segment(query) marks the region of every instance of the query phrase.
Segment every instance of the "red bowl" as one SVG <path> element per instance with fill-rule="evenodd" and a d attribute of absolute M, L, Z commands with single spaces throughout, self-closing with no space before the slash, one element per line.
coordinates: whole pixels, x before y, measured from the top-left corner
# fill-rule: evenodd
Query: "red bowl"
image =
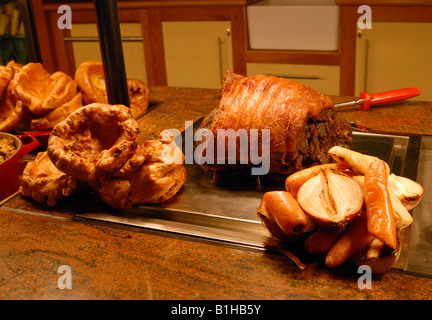
<path fill-rule="evenodd" d="M 20 183 L 19 178 L 23 171 L 24 167 L 23 160 L 22 161 L 23 156 L 30 152 L 39 146 L 39 142 L 32 136 L 30 137 L 33 141 L 23 146 L 22 140 L 16 136 L 11 134 L 7 133 L 0 132 L 0 139 L 7 138 L 13 138 L 15 146 L 17 150 L 12 156 L 0 164 L 0 202 L 6 198 L 17 191 L 19 189 Z"/>

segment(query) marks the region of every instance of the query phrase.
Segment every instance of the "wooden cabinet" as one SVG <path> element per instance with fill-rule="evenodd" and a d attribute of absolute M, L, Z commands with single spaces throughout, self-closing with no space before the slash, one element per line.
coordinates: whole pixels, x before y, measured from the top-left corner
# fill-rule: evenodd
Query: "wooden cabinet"
<path fill-rule="evenodd" d="M 141 25 L 138 23 L 121 23 L 120 27 L 123 40 L 123 49 L 126 73 L 127 78 L 135 78 L 143 81 L 147 83 L 147 77 L 144 50 L 142 43 Z M 72 47 L 75 66 L 78 67 L 82 62 L 92 60 L 101 61 L 101 54 L 98 39 L 97 27 L 95 23 L 78 23 L 73 25 L 70 37 L 65 40 L 72 42 Z"/>
<path fill-rule="evenodd" d="M 250 76 L 258 74 L 262 74 L 273 75 L 294 80 L 304 84 L 323 94 L 330 95 L 339 95 L 340 89 L 340 66 L 319 65 L 299 64 L 286 64 L 264 63 L 247 63 L 247 75 Z"/>
<path fill-rule="evenodd" d="M 432 101 L 432 86 L 430 78 L 432 73 L 432 61 L 431 57 L 432 47 L 432 23 L 382 22 L 374 22 L 371 29 L 358 30 L 358 35 L 356 43 L 356 96 L 362 91 L 367 91 L 372 93 L 407 87 L 420 87 L 422 94 L 412 99 L 427 101 Z"/>
<path fill-rule="evenodd" d="M 424 50 L 429 45 L 431 37 L 427 27 L 423 29 L 424 24 L 432 23 L 432 2 L 428 0 L 335 0 L 341 8 L 341 35 L 342 59 L 344 67 L 341 71 L 341 84 L 345 82 L 346 89 L 340 94 L 356 94 L 365 89 L 370 92 L 388 90 L 409 86 L 421 87 L 423 94 L 416 99 L 424 100 L 430 99 L 430 86 L 424 82 L 424 75 L 423 68 L 428 69 L 429 58 L 424 59 Z M 357 28 L 357 23 L 360 16 L 357 9 L 362 5 L 370 5 L 372 16 L 372 30 L 364 29 L 362 37 L 358 39 Z M 367 39 L 369 39 L 369 47 L 366 60 L 365 56 Z"/>
<path fill-rule="evenodd" d="M 263 73 L 317 75 L 320 79 L 297 79 L 324 93 L 339 95 L 356 95 L 363 87 L 364 69 L 368 71 L 368 91 L 381 91 L 384 86 L 392 89 L 401 86 L 421 86 L 424 93 L 419 99 L 426 99 L 428 89 L 424 79 L 430 63 L 423 53 L 429 40 L 417 40 L 423 45 L 419 50 L 413 43 L 414 38 L 403 28 L 393 34 L 408 34 L 387 44 L 373 45 L 375 37 L 383 38 L 385 30 L 381 30 L 380 23 L 407 23 L 416 29 L 415 23 L 432 23 L 432 3 L 428 0 L 335 0 L 340 7 L 339 47 L 337 51 L 253 50 L 248 45 L 246 6 L 257 0 L 204 0 L 196 1 L 164 0 L 128 1 L 117 1 L 120 24 L 132 24 L 134 30 L 131 34 L 142 37 L 142 43 L 123 43 L 128 76 L 136 73 L 150 85 L 174 85 L 216 88 L 220 81 L 221 69 L 228 69 L 244 75 Z M 88 36 L 84 30 L 74 30 L 74 26 L 97 22 L 92 2 L 87 0 L 68 2 L 72 10 L 72 30 L 57 29 L 58 5 L 65 3 L 58 0 L 32 0 L 43 65 L 51 72 L 61 70 L 73 76 L 78 58 L 73 55 L 81 49 L 73 49 L 81 44 L 68 42 L 64 39 L 81 31 Z M 365 32 L 364 39 L 370 37 L 370 49 L 367 69 L 362 64 L 362 55 L 365 51 L 356 34 L 356 26 L 360 15 L 358 9 L 360 5 L 369 5 L 372 9 L 373 30 Z M 386 67 L 389 61 L 403 56 L 402 52 L 408 52 L 413 58 L 393 62 L 399 67 Z M 408 76 L 401 70 L 405 68 L 412 71 Z M 230 36 L 225 36 L 227 27 L 232 31 Z M 382 77 L 389 74 L 395 74 L 388 79 Z M 372 53 L 378 47 L 381 53 Z M 399 42 L 405 43 L 402 47 L 398 47 Z M 413 33 L 420 35 L 417 28 Z M 208 33 L 207 37 L 203 36 L 204 31 Z M 417 79 L 410 80 L 411 75 Z"/>
<path fill-rule="evenodd" d="M 256 0 L 225 0 L 191 1 L 169 0 L 164 1 L 148 0 L 144 1 L 118 1 L 118 14 L 123 36 L 130 31 L 133 36 L 139 36 L 141 40 L 137 43 L 123 42 L 127 76 L 131 77 L 135 74 L 152 86 L 181 85 L 181 86 L 214 87 L 220 86 L 221 70 L 228 69 L 241 74 L 246 74 L 245 52 L 246 44 L 246 33 L 245 8 L 248 3 Z M 41 61 L 49 72 L 62 71 L 70 75 L 74 75 L 78 62 L 91 56 L 97 56 L 96 42 L 92 44 L 80 42 L 64 41 L 70 38 L 83 35 L 87 37 L 97 35 L 95 27 L 96 17 L 92 1 L 87 0 L 67 2 L 72 11 L 72 29 L 60 30 L 57 26 L 58 15 L 57 10 L 59 5 L 65 3 L 55 0 L 32 0 L 34 16 L 37 21 L 37 32 L 41 48 Z M 81 51 L 90 48 L 93 52 L 83 55 Z M 94 25 L 87 31 L 84 26 L 89 24 Z M 124 31 L 127 25 L 132 30 Z M 230 30 L 228 36 L 226 29 Z M 202 81 L 197 81 L 202 77 Z"/>
<path fill-rule="evenodd" d="M 164 21 L 162 27 L 165 62 L 168 86 L 196 87 L 201 88 L 220 88 L 222 78 L 227 70 L 233 70 L 232 42 L 231 41 L 231 25 L 230 21 Z"/>

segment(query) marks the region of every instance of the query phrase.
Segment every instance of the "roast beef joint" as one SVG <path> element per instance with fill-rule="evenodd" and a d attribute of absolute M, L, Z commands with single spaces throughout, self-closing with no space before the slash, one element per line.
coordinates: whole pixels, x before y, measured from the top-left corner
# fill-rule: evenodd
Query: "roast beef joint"
<path fill-rule="evenodd" d="M 261 174 L 272 174 L 287 175 L 311 166 L 332 162 L 327 150 L 336 145 L 348 148 L 352 148 L 352 132 L 349 123 L 336 113 L 333 102 L 330 97 L 323 95 L 307 86 L 292 80 L 273 76 L 261 75 L 246 77 L 229 71 L 224 75 L 219 106 L 207 115 L 201 123 L 201 128 L 210 130 L 213 136 L 217 137 L 219 132 L 246 130 L 251 141 L 251 130 L 258 131 L 257 151 L 269 149 L 269 169 Z M 222 152 L 217 148 L 222 145 L 215 139 L 204 140 L 200 143 L 206 143 L 207 147 L 202 149 L 214 150 L 215 160 L 201 165 L 205 170 L 215 173 L 250 175 L 255 164 L 250 160 L 246 163 L 228 161 L 229 152 L 227 143 L 222 144 L 226 149 Z M 236 144 L 237 160 L 240 159 L 241 146 L 238 138 Z M 264 139 L 263 133 L 267 128 L 270 132 L 270 139 Z M 225 154 L 225 159 L 221 159 L 221 154 Z M 210 149 L 209 143 L 213 143 Z"/>

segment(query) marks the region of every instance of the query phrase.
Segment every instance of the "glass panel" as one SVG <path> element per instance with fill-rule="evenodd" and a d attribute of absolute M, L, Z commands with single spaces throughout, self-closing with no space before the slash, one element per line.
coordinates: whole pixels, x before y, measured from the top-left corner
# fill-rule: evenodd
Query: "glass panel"
<path fill-rule="evenodd" d="M 6 65 L 9 61 L 14 60 L 19 63 L 24 64 L 29 63 L 29 55 L 25 37 L 24 24 L 21 11 L 18 4 L 18 1 L 8 1 L 0 6 L 0 65 Z"/>

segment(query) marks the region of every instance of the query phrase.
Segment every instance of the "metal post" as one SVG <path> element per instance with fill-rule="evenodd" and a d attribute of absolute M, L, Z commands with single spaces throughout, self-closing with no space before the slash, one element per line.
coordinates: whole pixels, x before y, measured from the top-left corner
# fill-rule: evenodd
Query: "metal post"
<path fill-rule="evenodd" d="M 116 0 L 93 0 L 97 16 L 97 23 L 102 60 L 104 68 L 105 78 L 108 100 L 109 104 L 122 104 L 130 107 L 126 75 L 123 52 Z"/>
<path fill-rule="evenodd" d="M 25 36 L 29 57 L 30 62 L 42 62 L 39 44 L 33 13 L 32 5 L 30 0 L 19 0 L 19 6 L 25 31 Z"/>

